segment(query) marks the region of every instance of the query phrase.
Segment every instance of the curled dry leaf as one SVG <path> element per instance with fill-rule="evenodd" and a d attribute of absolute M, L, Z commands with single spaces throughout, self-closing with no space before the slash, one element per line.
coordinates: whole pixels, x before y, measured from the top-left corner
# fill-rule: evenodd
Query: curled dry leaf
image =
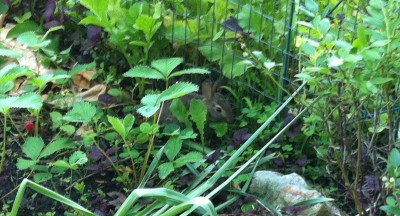
<path fill-rule="evenodd" d="M 91 78 L 92 80 L 94 73 L 95 75 L 95 70 L 85 70 L 81 72 L 72 77 L 72 79 L 73 83 L 77 86 L 79 90 L 85 89 L 89 89 L 91 84 Z"/>
<path fill-rule="evenodd" d="M 99 84 L 92 87 L 86 91 L 80 93 L 75 96 L 76 100 L 82 100 L 92 102 L 94 101 L 98 101 L 100 95 L 106 93 L 106 89 L 107 89 L 106 85 L 102 84 Z"/>
<path fill-rule="evenodd" d="M 6 38 L 6 37 L 8 33 L 15 25 L 11 24 L 6 24 L 6 26 L 2 28 L 2 30 L 0 34 L 0 43 L 1 43 L 7 48 L 19 53 L 23 55 L 22 57 L 17 59 L 18 62 L 20 66 L 25 66 L 38 75 L 51 74 L 55 71 L 52 69 L 45 68 L 44 66 L 40 64 L 40 56 L 36 55 L 34 51 L 31 50 L 25 46 L 20 44 L 14 39 Z"/>
<path fill-rule="evenodd" d="M 73 93 L 65 94 L 66 95 L 62 98 L 56 99 L 55 100 L 47 99 L 46 103 L 57 107 L 62 109 L 65 108 L 71 107 L 74 102 L 81 101 L 87 101 L 89 102 L 98 101 L 100 95 L 104 94 L 107 90 L 107 86 L 103 84 L 99 84 L 94 86 L 86 91 L 73 95 Z"/>

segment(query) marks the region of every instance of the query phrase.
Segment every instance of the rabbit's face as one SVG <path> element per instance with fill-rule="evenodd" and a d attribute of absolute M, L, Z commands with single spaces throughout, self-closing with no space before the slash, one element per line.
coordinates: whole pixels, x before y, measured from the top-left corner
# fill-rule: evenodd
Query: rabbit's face
<path fill-rule="evenodd" d="M 224 121 L 230 123 L 234 122 L 232 108 L 228 100 L 226 100 L 222 94 L 218 93 L 216 93 L 213 98 L 212 100 L 206 101 L 209 117 L 210 121 Z"/>

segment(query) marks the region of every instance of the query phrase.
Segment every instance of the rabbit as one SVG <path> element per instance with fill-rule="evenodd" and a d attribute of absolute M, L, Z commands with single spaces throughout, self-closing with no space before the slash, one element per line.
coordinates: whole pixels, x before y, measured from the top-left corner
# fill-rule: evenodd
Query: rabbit
<path fill-rule="evenodd" d="M 195 93 L 191 93 L 180 98 L 187 108 L 188 108 L 192 99 L 202 99 L 207 107 L 207 121 L 216 122 L 220 121 L 223 122 L 232 123 L 234 120 L 233 113 L 231 105 L 227 99 L 220 93 L 216 92 L 218 87 L 218 82 L 212 83 L 212 80 L 206 80 L 202 82 L 201 89 L 201 94 Z M 173 115 L 169 109 L 170 105 L 171 105 L 172 101 L 166 101 L 163 106 L 162 111 L 159 122 L 162 124 L 167 123 L 180 123 Z"/>

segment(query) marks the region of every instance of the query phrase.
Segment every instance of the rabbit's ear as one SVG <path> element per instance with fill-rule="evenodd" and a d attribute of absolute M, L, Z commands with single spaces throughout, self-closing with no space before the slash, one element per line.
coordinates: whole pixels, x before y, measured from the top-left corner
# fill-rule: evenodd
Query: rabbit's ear
<path fill-rule="evenodd" d="M 215 94 L 216 93 L 219 87 L 222 82 L 222 79 L 219 79 L 212 84 L 212 90 Z"/>
<path fill-rule="evenodd" d="M 206 100 L 211 100 L 213 97 L 215 92 L 214 90 L 214 86 L 211 80 L 208 79 L 202 82 L 202 89 L 201 87 L 202 94 Z"/>

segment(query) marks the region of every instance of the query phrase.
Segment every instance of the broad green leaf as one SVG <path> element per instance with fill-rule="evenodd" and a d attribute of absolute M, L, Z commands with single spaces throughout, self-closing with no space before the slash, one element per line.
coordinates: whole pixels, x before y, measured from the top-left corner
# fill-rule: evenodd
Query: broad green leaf
<path fill-rule="evenodd" d="M 29 168 L 35 165 L 37 161 L 24 159 L 20 157 L 20 158 L 17 159 L 17 161 L 16 165 L 19 170 L 24 170 Z"/>
<path fill-rule="evenodd" d="M 173 99 L 171 104 L 170 105 L 169 109 L 173 115 L 178 121 L 183 123 L 188 127 L 192 126 L 191 125 L 191 123 L 188 118 L 188 113 L 187 108 L 183 102 L 178 98 L 174 99 Z"/>
<path fill-rule="evenodd" d="M 223 50 L 224 52 L 223 45 L 220 43 L 216 42 L 210 43 L 212 42 L 208 42 L 208 44 L 203 45 L 198 48 L 198 49 L 202 54 L 205 57 L 210 61 L 213 62 L 222 59 L 224 55 Z"/>
<path fill-rule="evenodd" d="M 93 25 L 95 25 L 100 27 L 107 28 L 109 27 L 107 22 L 102 22 L 102 21 L 99 17 L 95 16 L 90 16 L 83 18 L 79 23 L 79 24 L 90 25 L 88 24 Z"/>
<path fill-rule="evenodd" d="M 54 176 L 50 173 L 38 173 L 34 175 L 33 178 L 35 182 L 39 183 L 44 182 L 49 180 Z"/>
<path fill-rule="evenodd" d="M 4 3 L 6 2 L 1 2 L 0 5 L 0 14 L 5 14 L 9 9 L 8 5 L 6 4 Z"/>
<path fill-rule="evenodd" d="M 159 178 L 161 179 L 165 179 L 170 173 L 174 171 L 174 167 L 172 162 L 166 162 L 168 163 L 164 163 L 160 165 L 159 165 L 158 169 L 159 173 Z"/>
<path fill-rule="evenodd" d="M 123 123 L 122 120 L 119 119 L 115 117 L 110 116 L 106 116 L 108 117 L 109 124 L 110 123 L 115 131 L 124 139 L 126 139 L 126 131 Z"/>
<path fill-rule="evenodd" d="M 70 125 L 64 125 L 60 127 L 60 130 L 65 132 L 66 134 L 70 136 L 74 134 L 75 130 L 76 131 L 74 126 Z"/>
<path fill-rule="evenodd" d="M 67 162 L 63 160 L 59 160 L 51 164 L 51 165 L 55 166 L 64 167 L 69 169 L 73 169 L 71 168 L 74 167 Z"/>
<path fill-rule="evenodd" d="M 187 69 L 175 72 L 170 75 L 170 77 L 174 77 L 183 75 L 192 74 L 208 74 L 211 72 L 206 69 L 200 68 L 191 68 Z"/>
<path fill-rule="evenodd" d="M 36 33 L 41 33 L 42 31 L 41 27 L 35 22 L 31 21 L 25 21 L 25 22 L 15 25 L 7 34 L 6 38 L 11 39 L 16 37 L 20 35 L 25 32 L 32 31 Z"/>
<path fill-rule="evenodd" d="M 163 77 L 169 77 L 171 72 L 180 64 L 183 62 L 183 58 L 166 58 L 168 59 L 163 59 L 155 60 L 151 62 L 151 66 L 156 69 L 163 74 Z"/>
<path fill-rule="evenodd" d="M 161 103 L 163 101 L 169 100 L 180 97 L 184 95 L 198 91 L 198 86 L 194 84 L 186 82 L 179 82 L 174 84 L 167 89 L 162 92 L 159 97 L 157 101 L 159 103 Z"/>
<path fill-rule="evenodd" d="M 40 155 L 40 158 L 43 158 L 51 155 L 54 153 L 63 149 L 71 149 L 76 147 L 75 143 L 70 139 L 68 138 L 58 138 L 46 146 Z"/>
<path fill-rule="evenodd" d="M 320 32 L 320 33 L 324 35 L 329 31 L 330 27 L 330 23 L 329 19 L 325 18 L 321 20 L 319 24 Z"/>
<path fill-rule="evenodd" d="M 372 49 L 367 49 L 369 50 L 365 50 L 360 54 L 363 56 L 364 60 L 370 61 L 373 60 L 380 60 L 382 58 L 382 54 L 376 50 Z"/>
<path fill-rule="evenodd" d="M 175 136 L 171 137 L 170 137 L 165 146 L 165 150 L 164 152 L 169 160 L 172 161 L 173 161 L 176 156 L 180 151 L 182 146 L 182 140 Z"/>
<path fill-rule="evenodd" d="M 61 113 L 55 111 L 50 113 L 50 117 L 53 124 L 53 129 L 59 128 L 62 124 L 62 119 L 63 117 Z"/>
<path fill-rule="evenodd" d="M 377 9 L 382 9 L 386 6 L 385 5 L 384 1 L 380 0 L 373 0 L 369 1 L 370 6 L 371 6 Z"/>
<path fill-rule="evenodd" d="M 395 167 L 399 167 L 400 165 L 400 153 L 398 149 L 394 148 L 390 153 L 389 157 L 389 161 L 388 162 L 391 166 Z"/>
<path fill-rule="evenodd" d="M 391 41 L 387 40 L 377 40 L 379 41 L 375 41 L 369 46 L 372 47 L 381 47 L 386 45 Z"/>
<path fill-rule="evenodd" d="M 0 56 L 8 57 L 17 58 L 21 58 L 23 55 L 19 53 L 9 49 L 0 48 Z"/>
<path fill-rule="evenodd" d="M 30 158 L 34 160 L 37 160 L 45 144 L 44 143 L 42 139 L 43 138 L 35 137 L 28 137 L 25 142 L 22 146 L 22 151 Z"/>
<path fill-rule="evenodd" d="M 389 214 L 394 215 L 400 215 L 400 207 L 396 206 L 393 206 L 386 205 L 379 207 L 379 208 Z"/>
<path fill-rule="evenodd" d="M 147 66 L 139 65 L 140 66 L 136 66 L 125 73 L 122 75 L 125 77 L 136 77 L 152 79 L 166 79 L 166 75 L 165 77 L 163 74 L 156 70 Z"/>
<path fill-rule="evenodd" d="M 316 1 L 312 0 L 306 0 L 305 2 L 305 6 L 307 9 L 308 10 L 315 14 L 318 12 L 319 8 L 319 7 Z"/>
<path fill-rule="evenodd" d="M 372 77 L 371 82 L 377 85 L 382 84 L 389 82 L 393 80 L 393 78 L 387 77 L 375 77 L 377 78 L 373 78 Z"/>
<path fill-rule="evenodd" d="M 248 68 L 253 67 L 253 65 L 251 61 L 246 60 L 242 60 L 237 56 L 235 56 L 231 54 L 227 54 L 223 59 L 224 60 L 220 62 L 222 63 L 223 61 L 223 72 L 224 76 L 230 79 L 243 75 L 247 70 Z"/>
<path fill-rule="evenodd" d="M 215 132 L 217 137 L 223 137 L 226 133 L 228 129 L 228 124 L 224 122 L 213 122 L 211 123 L 210 124 L 210 128 L 213 128 Z"/>
<path fill-rule="evenodd" d="M 22 44 L 26 45 L 29 47 L 39 48 L 44 47 L 50 44 L 50 40 L 46 40 L 44 41 L 40 39 L 32 32 L 24 32 L 17 37 L 17 41 Z"/>
<path fill-rule="evenodd" d="M 80 0 L 80 3 L 87 8 L 94 14 L 98 17 L 99 17 L 102 22 L 106 22 L 108 21 L 107 16 L 107 10 L 109 2 L 108 0 Z"/>
<path fill-rule="evenodd" d="M 199 152 L 189 152 L 189 153 L 181 157 L 174 161 L 174 164 L 176 168 L 180 167 L 186 164 L 186 163 L 197 162 L 202 160 L 203 159 L 203 155 Z"/>
<path fill-rule="evenodd" d="M 315 48 L 308 43 L 304 43 L 303 45 L 302 43 L 301 49 L 305 54 L 311 56 L 315 54 L 316 50 Z"/>
<path fill-rule="evenodd" d="M 96 112 L 96 108 L 91 104 L 90 103 L 81 101 L 74 104 L 72 110 L 71 110 L 68 112 L 66 114 L 63 118 L 65 120 L 71 122 L 89 122 L 94 116 Z"/>
<path fill-rule="evenodd" d="M 200 133 L 200 134 L 204 135 L 204 128 L 207 116 L 207 108 L 203 100 L 197 99 L 193 99 L 190 103 L 189 112 L 191 116 L 191 119 L 195 122 L 196 126 Z"/>
<path fill-rule="evenodd" d="M 328 67 L 332 68 L 333 67 L 337 67 L 343 65 L 343 61 L 344 63 L 343 59 L 339 58 L 335 56 L 332 56 L 332 57 L 328 59 Z"/>

